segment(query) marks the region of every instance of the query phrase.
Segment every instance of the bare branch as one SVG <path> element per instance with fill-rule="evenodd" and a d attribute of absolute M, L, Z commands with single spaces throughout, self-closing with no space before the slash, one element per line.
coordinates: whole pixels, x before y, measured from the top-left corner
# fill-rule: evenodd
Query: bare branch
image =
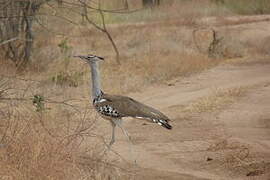
<path fill-rule="evenodd" d="M 0 47 L 2 45 L 4 45 L 13 41 L 18 40 L 18 37 L 14 37 L 16 38 L 12 38 L 8 40 L 4 41 L 0 43 Z"/>
<path fill-rule="evenodd" d="M 116 54 L 116 61 L 119 65 L 121 64 L 120 61 L 120 55 L 117 47 L 112 37 L 108 31 L 106 27 L 106 25 L 104 15 L 102 10 L 98 9 L 98 11 L 101 17 L 102 23 L 102 27 L 101 27 L 92 21 L 90 19 L 88 16 L 87 12 L 84 14 L 86 15 L 84 15 L 88 23 L 92 25 L 97 29 L 102 32 L 106 34 L 107 37 L 111 43 Z M 78 1 L 84 6 L 88 6 L 87 5 L 86 3 L 81 1 L 81 0 Z"/>
<path fill-rule="evenodd" d="M 119 59 L 120 57 L 118 49 L 113 39 L 108 31 L 106 27 L 104 15 L 102 11 L 100 10 L 99 12 L 101 16 L 102 20 L 102 22 L 105 35 L 106 34 L 112 45 L 116 54 L 116 60 L 119 65 L 120 65 L 120 61 Z"/>

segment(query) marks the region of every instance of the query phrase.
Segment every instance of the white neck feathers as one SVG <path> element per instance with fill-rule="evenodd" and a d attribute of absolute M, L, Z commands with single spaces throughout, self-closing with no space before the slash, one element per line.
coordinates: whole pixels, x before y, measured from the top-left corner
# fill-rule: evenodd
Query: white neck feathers
<path fill-rule="evenodd" d="M 90 63 L 91 71 L 92 88 L 92 98 L 93 100 L 99 96 L 101 95 L 100 79 L 99 69 L 98 62 L 96 61 Z"/>

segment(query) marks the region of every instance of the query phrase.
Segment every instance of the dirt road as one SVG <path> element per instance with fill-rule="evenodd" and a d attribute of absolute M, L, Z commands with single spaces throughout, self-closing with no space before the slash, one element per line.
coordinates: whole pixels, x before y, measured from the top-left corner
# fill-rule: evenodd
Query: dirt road
<path fill-rule="evenodd" d="M 130 134 L 133 142 L 132 151 L 126 138 L 118 129 L 117 134 L 117 140 L 113 148 L 132 164 L 136 158 L 137 165 L 133 166 L 135 174 L 133 179 L 258 179 L 262 180 L 270 179 L 270 68 L 270 64 L 266 63 L 252 63 L 244 65 L 236 65 L 224 64 L 212 69 L 193 76 L 174 80 L 167 85 L 152 87 L 143 92 L 129 95 L 145 103 L 153 106 L 165 112 L 172 120 L 173 130 L 169 131 L 153 124 L 140 121 L 126 120 L 124 125 Z M 223 107 L 222 109 L 203 112 L 186 112 L 182 110 L 190 104 L 197 101 L 203 97 L 211 96 L 216 88 L 226 89 L 239 88 L 243 88 L 247 91 L 233 103 Z"/>

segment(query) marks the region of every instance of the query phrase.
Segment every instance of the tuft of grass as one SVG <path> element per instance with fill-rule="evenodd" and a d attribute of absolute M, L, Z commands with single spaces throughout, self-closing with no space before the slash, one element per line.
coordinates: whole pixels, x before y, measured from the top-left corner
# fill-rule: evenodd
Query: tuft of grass
<path fill-rule="evenodd" d="M 78 87 L 78 86 L 82 80 L 82 76 L 84 75 L 84 72 L 75 72 L 71 73 L 67 72 L 60 72 L 58 73 L 51 78 L 52 82 L 56 84 L 56 85 L 65 86 L 74 87 Z"/>
<path fill-rule="evenodd" d="M 229 105 L 236 101 L 238 98 L 243 96 L 246 92 L 248 88 L 246 87 L 234 87 L 236 88 L 222 89 L 215 89 L 210 96 L 202 97 L 188 105 L 185 109 L 184 107 L 184 111 L 191 112 L 199 113 L 216 111 L 221 109 L 225 106 Z"/>

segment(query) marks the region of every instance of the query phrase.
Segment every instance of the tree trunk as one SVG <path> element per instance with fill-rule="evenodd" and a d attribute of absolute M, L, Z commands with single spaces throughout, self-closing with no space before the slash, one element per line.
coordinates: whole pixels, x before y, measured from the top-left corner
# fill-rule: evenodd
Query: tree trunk
<path fill-rule="evenodd" d="M 6 58 L 11 60 L 18 66 L 25 66 L 29 62 L 31 55 L 34 38 L 33 32 L 32 31 L 32 27 L 35 16 L 41 5 L 47 1 L 45 0 L 34 0 L 36 1 L 28 0 L 23 1 L 19 0 L 3 0 L 3 4 L 0 4 L 0 8 L 2 8 L 2 11 L 0 11 L 0 16 L 3 17 L 0 21 L 0 43 L 11 39 L 17 38 L 17 41 L 9 41 L 1 47 L 1 54 L 6 56 Z M 25 37 L 21 39 L 19 37 Z"/>

